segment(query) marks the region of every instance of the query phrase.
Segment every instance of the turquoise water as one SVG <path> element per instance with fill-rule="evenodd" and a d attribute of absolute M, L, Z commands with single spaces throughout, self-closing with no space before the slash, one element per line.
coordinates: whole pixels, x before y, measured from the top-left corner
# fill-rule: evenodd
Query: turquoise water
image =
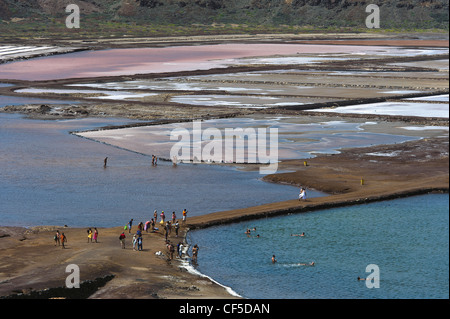
<path fill-rule="evenodd" d="M 421 196 L 293 215 L 191 231 L 188 238 L 190 245 L 198 244 L 200 248 L 197 270 L 247 298 L 289 299 L 316 298 L 323 299 L 338 298 L 347 299 L 351 298 L 374 299 L 449 298 L 449 194 L 430 194 Z M 365 269 L 370 263 L 379 266 L 380 288 L 366 288 L 366 282 L 357 280 L 358 276 L 364 278 L 370 275 Z M 250 238 L 243 233 L 248 228 L 256 227 Z M 315 262 L 315 266 L 302 266 L 297 264 Z M 272 254 L 276 255 L 277 263 L 271 264 Z M 305 232 L 305 237 L 290 236 Z"/>

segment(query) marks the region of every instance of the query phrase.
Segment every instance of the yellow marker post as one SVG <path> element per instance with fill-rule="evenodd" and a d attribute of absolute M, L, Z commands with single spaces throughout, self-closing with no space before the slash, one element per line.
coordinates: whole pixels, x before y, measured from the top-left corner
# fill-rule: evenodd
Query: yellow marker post
<path fill-rule="evenodd" d="M 361 185 L 364 185 L 364 179 L 361 179 Z"/>

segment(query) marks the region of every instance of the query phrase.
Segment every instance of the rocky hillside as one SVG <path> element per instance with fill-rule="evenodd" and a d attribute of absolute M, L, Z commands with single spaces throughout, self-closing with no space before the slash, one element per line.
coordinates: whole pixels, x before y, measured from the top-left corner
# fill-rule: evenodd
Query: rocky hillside
<path fill-rule="evenodd" d="M 107 21 L 112 19 L 140 23 L 163 24 L 211 24 L 215 23 L 265 25 L 293 25 L 319 27 L 337 26 L 342 27 L 364 27 L 367 14 L 365 10 L 368 4 L 377 4 L 380 8 L 380 16 L 381 28 L 435 28 L 448 29 L 449 21 L 449 0 L 443 0 L 0 0 L 0 19 L 8 21 L 15 18 L 33 18 L 38 19 L 59 18 L 65 15 L 65 7 L 72 3 L 78 4 L 83 15 L 90 15 Z"/>

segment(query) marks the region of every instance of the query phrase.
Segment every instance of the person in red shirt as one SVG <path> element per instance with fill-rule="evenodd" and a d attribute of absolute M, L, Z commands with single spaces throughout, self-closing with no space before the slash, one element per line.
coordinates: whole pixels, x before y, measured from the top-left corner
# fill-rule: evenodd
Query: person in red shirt
<path fill-rule="evenodd" d="M 120 239 L 122 249 L 125 249 L 125 239 L 126 237 L 124 232 L 122 232 L 122 233 L 119 237 L 119 241 Z"/>

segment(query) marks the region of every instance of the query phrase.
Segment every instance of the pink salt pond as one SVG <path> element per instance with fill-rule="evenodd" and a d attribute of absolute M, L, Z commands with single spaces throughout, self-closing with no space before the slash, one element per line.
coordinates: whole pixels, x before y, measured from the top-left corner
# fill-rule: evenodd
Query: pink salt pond
<path fill-rule="evenodd" d="M 253 57 L 261 57 L 303 54 L 350 54 L 354 53 L 361 54 L 369 54 L 381 49 L 389 52 L 390 48 L 371 46 L 320 45 L 288 44 L 221 44 L 217 45 L 181 46 L 158 48 L 143 48 L 115 49 L 96 51 L 87 51 L 44 57 L 23 61 L 14 62 L 0 65 L 0 79 L 7 79 L 35 81 L 40 80 L 51 80 L 73 78 L 81 78 L 128 75 L 151 73 L 176 72 L 183 71 L 202 70 L 214 68 L 223 68 L 233 64 L 233 59 Z"/>

